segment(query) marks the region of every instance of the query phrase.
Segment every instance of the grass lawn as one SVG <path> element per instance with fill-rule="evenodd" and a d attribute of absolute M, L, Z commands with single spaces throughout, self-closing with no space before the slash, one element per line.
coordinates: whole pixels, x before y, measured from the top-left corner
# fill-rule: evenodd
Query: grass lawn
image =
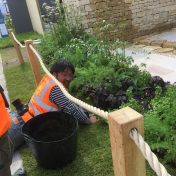
<path fill-rule="evenodd" d="M 101 176 L 106 175 L 112 176 L 113 174 L 112 161 L 110 147 L 109 139 L 108 126 L 105 122 L 101 121 L 95 125 L 85 126 L 80 126 L 78 134 L 78 151 L 77 156 L 75 161 L 63 169 L 53 170 L 45 170 L 38 167 L 37 166 L 36 162 L 28 148 L 25 145 L 21 150 L 21 154 L 22 152 L 25 168 L 27 169 L 28 175 L 33 176 L 42 176 L 46 175 L 55 176 L 62 176 L 79 175 L 83 176 L 90 175 L 97 175 Z M 11 101 L 15 100 L 16 98 L 20 98 L 25 104 L 30 98 L 35 88 L 35 83 L 33 77 L 32 71 L 31 71 L 29 63 L 25 63 L 24 65 L 20 66 L 15 66 L 4 69 L 7 83 L 7 87 Z"/>
<path fill-rule="evenodd" d="M 3 57 L 3 66 L 6 67 L 10 67 L 15 65 L 19 65 L 19 59 L 18 59 L 16 51 L 14 47 L 10 47 L 10 48 L 1 49 L 0 56 L 2 59 Z M 28 61 L 28 56 L 26 48 L 21 48 L 21 52 L 23 56 L 24 61 Z"/>
<path fill-rule="evenodd" d="M 39 34 L 35 32 L 26 32 L 28 33 L 15 34 L 16 38 L 22 43 L 24 43 L 25 40 L 32 39 L 32 40 L 41 38 L 42 36 Z M 3 38 L 0 38 L 0 49 L 11 47 L 13 46 L 12 42 L 10 38 L 11 37 L 7 37 Z"/>
<path fill-rule="evenodd" d="M 87 175 L 96 176 L 114 176 L 113 170 L 111 152 L 109 137 L 108 125 L 103 121 L 100 120 L 97 124 L 93 125 L 87 125 L 79 127 L 78 136 L 78 143 L 77 156 L 75 160 L 65 168 L 56 170 L 46 170 L 38 167 L 36 162 L 30 151 L 27 146 L 21 147 L 21 152 L 25 167 L 27 171 L 29 176 L 89 176 Z M 9 94 L 11 101 L 17 98 L 21 99 L 23 103 L 26 103 L 30 98 L 35 88 L 35 84 L 34 79 L 29 63 L 25 63 L 24 65 L 20 66 L 16 66 L 5 68 L 5 75 L 7 83 L 7 87 L 9 92 Z M 154 176 L 155 174 L 147 167 L 147 176 Z M 169 168 L 169 172 L 174 176 L 174 171 L 172 172 Z"/>
<path fill-rule="evenodd" d="M 9 95 L 11 102 L 16 99 L 19 98 L 21 99 L 23 103 L 27 103 L 29 100 L 35 89 L 35 82 L 33 77 L 33 73 L 32 73 L 30 64 L 28 63 L 26 63 L 20 66 L 21 65 L 19 65 L 4 69 L 6 81 L 7 83 L 7 87 Z"/>

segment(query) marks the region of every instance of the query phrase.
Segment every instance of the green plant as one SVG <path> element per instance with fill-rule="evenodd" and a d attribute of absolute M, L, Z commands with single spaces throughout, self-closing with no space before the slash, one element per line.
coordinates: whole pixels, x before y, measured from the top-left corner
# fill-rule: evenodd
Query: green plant
<path fill-rule="evenodd" d="M 151 102 L 153 108 L 149 111 L 148 111 L 144 114 L 145 120 L 145 133 L 147 141 L 151 144 L 152 148 L 159 154 L 159 156 L 163 157 L 166 163 L 169 163 L 176 164 L 175 160 L 176 154 L 175 144 L 176 142 L 176 102 L 173 98 L 176 94 L 176 89 L 175 85 L 171 85 L 173 86 L 169 86 L 164 95 L 162 95 L 160 90 L 157 91 L 157 95 L 156 96 Z"/>
<path fill-rule="evenodd" d="M 5 22 L 7 29 L 13 29 L 14 28 L 12 23 L 12 19 L 11 19 L 10 15 L 6 15 L 5 18 Z"/>
<path fill-rule="evenodd" d="M 40 54 L 42 55 L 43 61 L 46 63 L 44 64 L 51 65 L 54 54 L 57 50 L 58 49 L 57 42 L 53 36 L 54 35 L 52 35 L 49 33 L 45 33 L 45 34 L 40 44 L 40 45 L 37 46 L 37 48 L 40 52 Z"/>
<path fill-rule="evenodd" d="M 97 37 L 98 37 L 99 40 L 108 41 L 112 40 L 112 36 L 110 39 L 110 33 L 113 33 L 115 31 L 116 27 L 114 24 L 110 23 L 108 22 L 110 21 L 103 20 L 99 22 L 95 22 L 94 27 L 95 32 Z"/>
<path fill-rule="evenodd" d="M 56 3 L 53 3 L 52 6 L 47 5 L 47 3 L 43 3 L 42 6 L 43 11 L 42 18 L 44 22 L 50 24 L 50 25 L 54 25 L 59 20 L 59 16 L 60 16 L 59 10 L 56 5 Z"/>
<path fill-rule="evenodd" d="M 62 7 L 59 3 L 57 3 L 57 7 L 53 9 L 54 8 L 47 8 L 46 14 L 45 15 L 48 23 L 52 24 L 52 30 L 46 34 L 41 44 L 38 48 L 43 58 L 45 63 L 50 65 L 57 59 L 67 56 L 67 52 L 69 48 L 67 46 L 73 38 L 85 38 L 86 36 L 86 34 L 81 26 L 77 25 L 72 25 L 70 26 L 67 21 L 65 16 L 66 12 L 64 12 L 68 9 Z M 59 13 L 59 17 L 57 18 L 52 16 L 56 14 L 52 12 L 56 10 L 58 15 Z M 79 53 L 78 49 L 77 48 L 77 53 Z M 47 13 L 49 14 L 51 15 L 47 15 Z M 53 22 L 53 18 L 55 19 Z M 64 52 L 64 56 L 63 54 Z M 55 59 L 54 57 L 55 55 Z"/>
<path fill-rule="evenodd" d="M 128 102 L 127 103 L 123 103 L 120 107 L 121 108 L 127 107 L 127 106 L 132 108 L 138 112 L 141 112 L 142 114 L 141 106 L 139 102 L 137 101 L 135 101 L 137 100 L 133 98 L 133 95 L 132 88 L 129 88 L 127 91 Z"/>
<path fill-rule="evenodd" d="M 73 92 L 77 92 L 75 91 L 80 90 L 79 93 L 79 95 L 84 96 L 82 95 L 86 96 L 84 95 L 89 96 L 87 95 L 86 95 L 86 91 L 87 87 L 95 88 L 101 85 L 103 85 L 109 87 L 110 84 L 107 81 L 108 76 L 113 74 L 113 69 L 109 68 L 104 66 L 98 67 L 92 63 L 89 63 L 89 66 L 85 68 L 81 68 L 77 70 L 76 78 L 74 80 L 71 84 L 70 86 L 70 90 Z M 96 74 L 96 78 L 95 76 Z"/>

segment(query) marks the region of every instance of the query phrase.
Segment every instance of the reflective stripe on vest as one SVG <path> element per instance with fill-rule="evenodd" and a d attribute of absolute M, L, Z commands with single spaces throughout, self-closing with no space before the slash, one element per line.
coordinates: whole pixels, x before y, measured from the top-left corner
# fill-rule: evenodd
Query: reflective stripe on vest
<path fill-rule="evenodd" d="M 28 107 L 29 105 L 29 109 L 30 107 L 34 112 L 35 113 L 31 113 L 35 116 L 40 114 L 40 113 L 37 109 L 37 107 L 36 109 L 34 105 L 33 107 L 33 105 L 30 101 Z"/>
<path fill-rule="evenodd" d="M 37 104 L 39 105 L 47 111 L 57 111 L 57 109 L 50 106 L 44 103 L 42 100 L 43 96 L 42 98 L 39 97 L 35 94 L 33 98 L 35 101 L 35 102 L 39 103 Z M 34 109 L 34 111 L 35 111 L 35 110 Z"/>
<path fill-rule="evenodd" d="M 49 94 L 51 89 L 56 85 L 55 83 L 49 76 L 45 75 L 41 82 L 39 84 L 35 92 L 30 101 L 29 106 L 29 112 L 33 115 L 35 116 L 46 112 L 53 111 L 57 111 L 58 109 L 57 105 L 56 105 L 52 102 L 49 99 Z M 25 122 L 25 119 L 24 120 Z"/>
<path fill-rule="evenodd" d="M 51 84 L 55 81 L 51 80 L 45 85 L 45 86 L 41 92 L 40 97 L 42 99 L 46 93 L 46 92 Z"/>
<path fill-rule="evenodd" d="M 4 100 L 1 94 L 0 95 L 0 137 L 6 133 L 9 128 L 11 123 L 11 119 L 9 113 L 7 111 Z"/>

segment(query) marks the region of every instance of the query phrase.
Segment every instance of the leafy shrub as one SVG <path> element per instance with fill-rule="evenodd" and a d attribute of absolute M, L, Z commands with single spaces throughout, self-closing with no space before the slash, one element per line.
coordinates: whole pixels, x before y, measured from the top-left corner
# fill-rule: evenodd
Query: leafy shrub
<path fill-rule="evenodd" d="M 161 95 L 161 91 L 158 92 L 155 98 L 151 101 L 152 109 L 144 114 L 145 120 L 145 135 L 147 140 L 151 145 L 152 149 L 156 151 L 158 154 L 164 158 L 165 162 L 170 163 L 176 165 L 176 160 L 175 162 L 176 156 L 176 150 L 175 146 L 176 140 L 176 100 L 172 97 L 175 97 L 176 93 L 176 89 L 175 85 L 170 85 L 166 91 L 164 95 Z"/>
<path fill-rule="evenodd" d="M 56 41 L 54 36 L 53 35 L 49 33 L 45 33 L 45 35 L 43 39 L 42 40 L 40 45 L 38 45 L 38 49 L 42 57 L 45 64 L 50 65 L 51 65 L 52 61 L 54 57 L 53 57 L 55 52 L 56 52 L 58 47 L 57 45 L 57 41 Z"/>
<path fill-rule="evenodd" d="M 59 2 L 56 2 L 55 6 L 51 7 L 46 4 L 45 2 L 43 5 L 43 9 L 44 13 L 43 18 L 44 22 L 50 25 L 50 30 L 49 32 L 44 38 L 41 45 L 38 48 L 46 64 L 51 65 L 58 57 L 58 55 L 62 57 L 61 53 L 65 53 L 66 49 L 65 50 L 66 45 L 70 42 L 71 39 L 84 37 L 86 34 L 83 29 L 82 27 L 83 26 L 78 24 L 70 26 L 67 21 L 65 17 L 66 11 L 67 9 L 62 7 Z M 54 55 L 56 55 L 56 58 L 54 58 Z M 56 53 L 57 50 L 59 54 Z"/>

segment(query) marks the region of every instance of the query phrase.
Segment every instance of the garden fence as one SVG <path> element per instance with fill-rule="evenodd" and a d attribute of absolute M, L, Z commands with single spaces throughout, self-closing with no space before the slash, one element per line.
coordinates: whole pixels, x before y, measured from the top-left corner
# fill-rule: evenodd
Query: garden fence
<path fill-rule="evenodd" d="M 24 48 L 25 46 L 20 43 L 16 38 L 12 29 L 7 30 L 9 31 L 9 35 L 11 39 L 17 54 L 20 64 L 23 64 L 24 62 L 23 56 L 21 52 L 21 49 L 19 48 Z"/>
<path fill-rule="evenodd" d="M 31 40 L 25 41 L 25 46 L 20 43 L 12 33 L 14 40 L 14 46 L 17 45 L 21 47 L 26 47 L 28 52 L 30 61 L 35 78 L 37 83 L 41 80 L 41 76 L 39 72 L 41 66 L 45 72 L 47 74 L 51 77 L 60 88 L 67 98 L 78 105 L 82 107 L 88 111 L 97 115 L 107 120 L 109 125 L 110 136 L 112 155 L 113 160 L 114 172 L 115 176 L 146 176 L 145 163 L 144 157 L 146 159 L 151 167 L 155 172 L 159 176 L 170 176 L 165 168 L 159 161 L 155 154 L 151 150 L 148 144 L 144 141 L 143 137 L 144 131 L 143 116 L 129 107 L 123 108 L 119 110 L 109 113 L 98 108 L 92 106 L 70 95 L 60 82 L 58 82 L 56 78 L 48 71 L 43 62 L 41 57 L 34 47 Z M 19 48 L 15 47 L 17 50 Z"/>
<path fill-rule="evenodd" d="M 17 39 L 12 29 L 9 29 L 9 34 L 13 43 L 15 49 L 19 60 L 20 64 L 23 64 L 24 62 L 23 56 L 21 52 L 21 48 L 26 48 L 26 45 L 30 44 L 37 44 L 41 41 L 29 41 L 29 44 L 27 40 L 25 44 L 25 45 L 21 44 Z M 33 53 L 28 50 L 29 47 L 27 47 L 27 49 L 29 56 L 30 61 L 32 68 L 32 69 L 35 79 L 37 85 L 40 81 L 42 77 L 40 71 L 40 66 L 38 60 Z"/>

